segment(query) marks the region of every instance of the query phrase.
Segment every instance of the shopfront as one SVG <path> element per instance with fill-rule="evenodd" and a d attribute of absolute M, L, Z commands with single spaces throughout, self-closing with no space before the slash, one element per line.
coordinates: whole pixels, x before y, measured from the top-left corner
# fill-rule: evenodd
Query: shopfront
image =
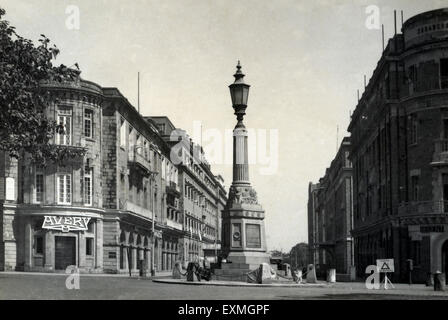
<path fill-rule="evenodd" d="M 78 213 L 73 214 L 65 213 L 59 213 L 57 214 L 20 216 L 19 221 L 19 230 L 22 235 L 21 240 L 22 244 L 18 243 L 18 259 L 23 261 L 17 265 L 22 264 L 25 271 L 50 271 L 61 272 L 65 271 L 68 266 L 76 266 L 83 272 L 102 272 L 103 260 L 102 249 L 102 244 L 103 230 L 101 217 L 97 215 Z"/>

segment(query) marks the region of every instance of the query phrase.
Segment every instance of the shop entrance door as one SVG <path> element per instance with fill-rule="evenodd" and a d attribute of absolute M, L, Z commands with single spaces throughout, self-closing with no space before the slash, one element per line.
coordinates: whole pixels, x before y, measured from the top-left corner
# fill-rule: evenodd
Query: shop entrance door
<path fill-rule="evenodd" d="M 65 270 L 68 266 L 72 265 L 76 265 L 76 237 L 61 237 L 55 236 L 55 269 L 60 270 Z"/>

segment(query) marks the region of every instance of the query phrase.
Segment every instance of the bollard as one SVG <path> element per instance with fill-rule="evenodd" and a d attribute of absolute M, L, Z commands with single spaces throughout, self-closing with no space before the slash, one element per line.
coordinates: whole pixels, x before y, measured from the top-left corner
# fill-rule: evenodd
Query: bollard
<path fill-rule="evenodd" d="M 356 282 L 356 267 L 352 265 L 352 267 L 351 265 L 349 269 L 350 271 L 350 281 L 354 282 L 355 280 Z"/>
<path fill-rule="evenodd" d="M 434 275 L 432 273 L 428 272 L 427 274 L 426 283 L 425 283 L 427 287 L 435 286 L 434 285 Z"/>
<path fill-rule="evenodd" d="M 440 272 L 441 271 L 437 271 L 434 275 L 434 291 L 445 291 L 445 287 L 446 283 L 445 282 L 445 274 Z"/>
<path fill-rule="evenodd" d="M 327 272 L 327 282 L 331 283 L 335 283 L 336 281 L 336 269 L 329 269 Z"/>
<path fill-rule="evenodd" d="M 142 277 L 147 277 L 147 264 L 146 260 L 142 259 L 143 260 L 139 260 L 139 275 Z"/>
<path fill-rule="evenodd" d="M 315 268 L 313 264 L 309 264 L 307 270 L 306 279 L 306 283 L 317 283 L 317 280 Z"/>
<path fill-rule="evenodd" d="M 182 279 L 182 266 L 180 261 L 176 261 L 172 271 L 172 278 L 175 279 Z"/>

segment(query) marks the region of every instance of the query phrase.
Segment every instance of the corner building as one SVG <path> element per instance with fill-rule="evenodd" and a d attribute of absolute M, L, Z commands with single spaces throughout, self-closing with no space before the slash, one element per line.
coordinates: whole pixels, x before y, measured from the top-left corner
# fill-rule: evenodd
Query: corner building
<path fill-rule="evenodd" d="M 101 86 L 80 79 L 74 83 L 55 86 L 48 84 L 43 87 L 49 91 L 54 102 L 47 110 L 48 117 L 56 120 L 65 126 L 65 134 L 59 134 L 54 137 L 53 143 L 61 147 L 71 149 L 85 149 L 85 157 L 67 159 L 62 165 L 50 164 L 46 167 L 33 165 L 27 154 L 22 154 L 18 160 L 11 158 L 1 151 L 0 155 L 0 270 L 41 271 L 50 271 L 65 270 L 67 266 L 74 265 L 86 272 L 103 272 L 103 222 L 104 216 L 101 179 L 103 163 L 101 149 L 102 138 L 101 123 L 101 104 L 103 100 Z"/>
<path fill-rule="evenodd" d="M 355 260 L 358 276 L 364 276 L 365 268 L 379 258 L 392 258 L 396 261 L 392 281 L 405 281 L 407 276 L 407 259 L 413 259 L 413 281 L 423 282 L 429 274 L 438 270 L 448 273 L 448 172 L 448 8 L 424 12 L 409 19 L 402 25 L 402 34 L 397 34 L 389 41 L 354 112 L 348 129 L 351 133 L 353 171 L 354 175 L 354 228 L 352 232 L 355 242 Z"/>

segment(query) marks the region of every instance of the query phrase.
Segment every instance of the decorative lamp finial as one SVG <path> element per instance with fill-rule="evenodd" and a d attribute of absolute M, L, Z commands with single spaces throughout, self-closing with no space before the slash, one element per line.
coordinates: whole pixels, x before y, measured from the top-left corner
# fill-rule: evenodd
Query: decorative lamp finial
<path fill-rule="evenodd" d="M 243 79 L 245 75 L 242 73 L 241 68 L 240 60 L 238 60 L 238 63 L 236 67 L 237 69 L 236 73 L 234 75 L 235 79 L 235 83 L 244 83 L 244 81 Z"/>

